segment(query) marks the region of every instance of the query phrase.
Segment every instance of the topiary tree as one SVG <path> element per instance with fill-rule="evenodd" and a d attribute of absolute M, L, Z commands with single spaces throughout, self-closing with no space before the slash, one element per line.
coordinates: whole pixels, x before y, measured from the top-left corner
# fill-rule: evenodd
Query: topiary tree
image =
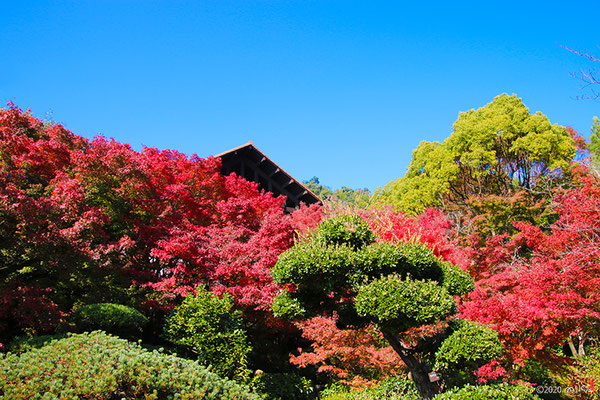
<path fill-rule="evenodd" d="M 467 320 L 459 320 L 453 332 L 443 343 L 436 353 L 436 370 L 442 373 L 443 380 L 450 386 L 461 386 L 467 383 L 475 383 L 476 376 L 472 373 L 489 361 L 500 356 L 503 349 L 498 336 L 498 332 L 488 327 L 477 324 Z"/>
<path fill-rule="evenodd" d="M 212 371 L 221 376 L 228 377 L 243 381 L 248 378 L 247 359 L 251 349 L 248 343 L 240 312 L 233 310 L 233 301 L 231 296 L 227 294 L 220 297 L 206 291 L 203 287 L 199 287 L 195 295 L 188 295 L 180 306 L 176 308 L 166 321 L 165 332 L 166 337 L 175 344 L 187 346 L 196 354 L 199 362 L 205 365 L 212 365 Z"/>
<path fill-rule="evenodd" d="M 375 238 L 368 225 L 357 216 L 346 215 L 323 222 L 309 239 L 296 245 L 282 254 L 272 272 L 275 282 L 288 285 L 288 290 L 277 296 L 272 306 L 275 314 L 291 318 L 306 318 L 321 314 L 338 314 L 340 326 L 360 327 L 374 322 L 383 336 L 406 364 L 421 395 L 429 399 L 436 393 L 429 380 L 427 367 L 418 356 L 418 349 L 405 343 L 400 335 L 411 328 L 417 328 L 440 321 L 454 314 L 456 304 L 452 296 L 465 294 L 473 288 L 473 281 L 467 274 L 454 265 L 438 260 L 428 248 L 415 243 L 396 244 L 375 242 Z"/>

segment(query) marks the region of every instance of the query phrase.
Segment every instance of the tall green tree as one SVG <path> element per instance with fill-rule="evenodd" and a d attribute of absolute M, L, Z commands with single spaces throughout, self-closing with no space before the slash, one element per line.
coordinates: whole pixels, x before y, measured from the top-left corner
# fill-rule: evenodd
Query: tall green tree
<path fill-rule="evenodd" d="M 473 196 L 497 195 L 506 196 L 524 189 L 532 189 L 541 183 L 540 177 L 562 176 L 575 156 L 576 148 L 570 132 L 565 127 L 550 123 L 549 119 L 539 111 L 532 115 L 519 97 L 503 94 L 496 97 L 492 102 L 481 108 L 461 113 L 454 125 L 452 134 L 442 143 L 422 141 L 413 152 L 413 158 L 405 175 L 376 192 L 376 198 L 393 205 L 399 210 L 414 214 L 428 207 L 446 207 L 453 205 L 464 205 Z"/>

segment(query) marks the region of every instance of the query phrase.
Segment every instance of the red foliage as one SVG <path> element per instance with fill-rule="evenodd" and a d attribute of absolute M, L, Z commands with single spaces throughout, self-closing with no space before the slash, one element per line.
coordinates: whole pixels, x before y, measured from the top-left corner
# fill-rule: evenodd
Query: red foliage
<path fill-rule="evenodd" d="M 302 202 L 300 208 L 291 214 L 291 222 L 294 229 L 299 237 L 304 237 L 316 229 L 324 217 L 324 208 L 317 204 L 312 204 L 308 207 Z"/>
<path fill-rule="evenodd" d="M 259 191 L 256 185 L 234 175 L 225 177 L 220 174 L 220 160 L 216 158 L 201 159 L 196 156 L 189 157 L 175 151 L 149 148 L 137 153 L 129 145 L 99 137 L 91 141 L 71 133 L 59 125 L 45 124 L 11 104 L 0 113 L 0 287 L 37 287 L 63 311 L 68 312 L 74 302 L 136 302 L 149 286 L 167 295 L 158 303 L 154 299 L 151 304 L 171 304 L 175 296 L 187 294 L 202 282 L 218 292 L 227 291 L 232 294 L 239 305 L 248 309 L 266 310 L 276 290 L 269 273 L 279 253 L 292 245 L 294 232 L 291 218 L 283 213 L 283 198 Z M 2 293 L 2 304 L 7 308 L 12 296 L 6 289 Z M 0 310 L 0 320 L 4 320 L 14 314 L 12 310 Z M 314 206 L 307 215 L 320 215 Z M 24 292 L 24 296 L 33 299 L 41 297 Z"/>
<path fill-rule="evenodd" d="M 560 217 L 547 231 L 528 223 L 514 223 L 520 231 L 507 248 L 517 250 L 511 258 L 501 249 L 486 252 L 492 259 L 490 266 L 496 264 L 496 273 L 481 274 L 482 278 L 476 283 L 476 289 L 462 307 L 461 312 L 464 317 L 489 324 L 499 332 L 510 357 L 518 364 L 531 357 L 543 361 L 553 358 L 552 346 L 561 345 L 577 331 L 590 332 L 600 317 L 600 293 L 597 289 L 600 285 L 600 189 L 590 176 L 583 176 L 583 187 L 569 190 L 555 198 L 555 207 Z M 495 238 L 495 246 L 502 247 L 502 238 Z"/>
<path fill-rule="evenodd" d="M 467 261 L 466 254 L 458 245 L 458 240 L 451 221 L 440 210 L 428 209 L 417 218 L 410 218 L 401 213 L 394 212 L 392 208 L 382 208 L 380 209 L 372 209 L 364 212 L 364 216 L 379 240 L 396 243 L 416 241 L 430 248 L 436 256 L 462 267 L 466 267 Z"/>
<path fill-rule="evenodd" d="M 382 345 L 383 340 L 380 333 L 372 326 L 359 329 L 338 329 L 336 325 L 337 316 L 333 318 L 323 317 L 316 317 L 301 323 L 303 337 L 313 341 L 312 352 L 302 352 L 297 356 L 290 355 L 290 362 L 304 368 L 308 365 L 318 365 L 318 372 L 325 372 L 338 377 L 341 381 L 354 387 L 361 387 L 372 384 L 386 377 L 399 374 L 402 370 L 403 364 L 398 356 L 391 347 Z"/>

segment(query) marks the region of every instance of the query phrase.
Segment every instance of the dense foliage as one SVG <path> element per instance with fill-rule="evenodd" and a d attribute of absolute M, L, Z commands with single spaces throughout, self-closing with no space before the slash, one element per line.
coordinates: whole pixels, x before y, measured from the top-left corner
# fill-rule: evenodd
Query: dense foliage
<path fill-rule="evenodd" d="M 12 400 L 82 398 L 107 399 L 121 398 L 136 399 L 165 399 L 169 398 L 190 399 L 260 399 L 246 388 L 226 379 L 220 378 L 195 362 L 155 351 L 151 352 L 143 349 L 138 345 L 100 332 L 92 332 L 73 336 L 53 342 L 46 346 L 18 355 L 11 353 L 0 355 L 0 399 Z"/>
<path fill-rule="evenodd" d="M 119 304 L 105 303 L 80 306 L 74 309 L 70 317 L 70 321 L 75 324 L 75 330 L 80 332 L 100 330 L 126 338 L 137 338 L 141 336 L 144 326 L 148 323 L 148 319 L 136 309 Z"/>
<path fill-rule="evenodd" d="M 378 195 L 381 200 L 395 205 L 397 209 L 411 213 L 419 213 L 427 207 L 442 206 L 452 209 L 468 202 L 472 196 L 493 195 L 505 195 L 516 192 L 521 188 L 530 189 L 542 183 L 539 178 L 557 176 L 564 172 L 575 155 L 576 148 L 570 133 L 565 127 L 551 124 L 546 116 L 540 113 L 531 114 L 519 97 L 502 94 L 484 107 L 466 112 L 462 112 L 453 127 L 454 131 L 443 143 L 433 142 L 422 142 L 413 152 L 413 157 L 406 174 L 401 178 L 387 185 Z"/>
<path fill-rule="evenodd" d="M 310 351 L 300 351 L 299 355 L 289 357 L 292 363 L 304 368 L 310 365 L 316 365 L 318 372 L 326 373 L 337 379 L 342 383 L 352 387 L 358 388 L 374 384 L 390 376 L 398 375 L 403 372 L 405 368 L 397 353 L 385 343 L 381 334 L 373 324 L 353 329 L 348 327 L 341 329 L 337 326 L 338 316 L 329 317 L 319 316 L 303 321 L 299 324 L 302 329 L 302 336 L 312 342 Z"/>
<path fill-rule="evenodd" d="M 291 373 L 262 373 L 262 370 L 253 378 L 250 384 L 257 393 L 263 395 L 270 400 L 302 400 L 314 398 L 315 391 L 310 382 L 307 378 Z"/>
<path fill-rule="evenodd" d="M 442 375 L 446 383 L 451 386 L 456 386 L 463 385 L 467 383 L 476 383 L 476 377 L 474 372 L 490 361 L 495 359 L 501 356 L 503 349 L 498 337 L 498 333 L 493 329 L 473 323 L 469 321 L 460 321 L 450 336 L 444 341 L 439 349 L 436 353 L 436 368 Z"/>
<path fill-rule="evenodd" d="M 100 137 L 90 141 L 68 131 L 59 125 L 45 123 L 9 104 L 0 117 L 0 344 L 15 334 L 52 332 L 73 306 L 96 303 L 115 303 L 154 309 L 174 306 L 200 282 L 216 293 L 230 292 L 239 308 L 244 310 L 249 318 L 267 318 L 271 301 L 278 289 L 268 272 L 280 253 L 292 244 L 293 230 L 290 218 L 282 213 L 282 199 L 258 191 L 256 185 L 233 175 L 225 177 L 220 175 L 220 159 L 189 157 L 175 151 L 149 148 L 137 153 L 128 145 Z"/>
<path fill-rule="evenodd" d="M 165 333 L 166 337 L 175 344 L 189 346 L 201 365 L 211 366 L 211 370 L 221 376 L 242 380 L 247 379 L 248 373 L 247 365 L 250 348 L 239 311 L 234 311 L 231 296 L 226 294 L 220 297 L 205 291 L 200 288 L 195 295 L 188 295 L 182 304 L 176 308 L 166 320 Z"/>
<path fill-rule="evenodd" d="M 436 400 L 512 400 L 516 399 L 523 400 L 540 400 L 540 397 L 536 395 L 534 390 L 530 387 L 519 385 L 512 385 L 504 383 L 503 384 L 489 385 L 482 385 L 478 386 L 472 385 L 467 385 L 459 389 L 448 391 L 435 397 Z"/>
<path fill-rule="evenodd" d="M 345 188 L 334 193 L 314 179 L 305 184 L 326 199 L 324 205 L 301 206 L 294 214 L 284 214 L 281 199 L 236 176 L 221 176 L 219 159 L 189 157 L 175 151 L 146 148 L 139 152 L 113 140 L 82 138 L 53 123 L 45 123 L 11 105 L 0 111 L 0 349 L 14 352 L 0 357 L 0 395 L 4 398 L 67 397 L 122 398 L 186 398 L 256 398 L 246 389 L 206 371 L 249 383 L 259 395 L 277 399 L 410 399 L 418 397 L 448 399 L 536 399 L 536 386 L 543 399 L 582 398 L 600 386 L 598 347 L 600 312 L 600 186 L 599 182 L 600 122 L 595 121 L 590 145 L 572 129 L 551 124 L 542 113 L 531 114 L 517 96 L 500 95 L 486 106 L 460 114 L 449 137 L 442 143 L 421 142 L 405 175 L 375 194 L 380 203 L 369 209 L 368 193 Z M 163 346 L 187 359 L 144 350 L 140 346 L 100 333 L 66 336 L 66 332 L 101 329 L 126 338 L 141 338 L 148 349 Z M 579 392 L 543 393 L 548 388 L 577 388 Z M 436 372 L 440 380 L 430 383 L 430 372 Z"/>
<path fill-rule="evenodd" d="M 360 391 L 352 391 L 347 387 L 339 385 L 335 385 L 324 392 L 322 399 L 325 400 L 416 400 L 420 399 L 420 395 L 412 381 L 408 379 L 400 377 L 392 377 L 384 380 L 374 387 Z"/>
<path fill-rule="evenodd" d="M 524 223 L 517 225 L 521 232 L 515 239 L 502 247 L 510 249 L 507 255 L 496 260 L 493 270 L 487 272 L 462 308 L 463 316 L 489 324 L 498 331 L 514 361 L 520 364 L 526 359 L 533 358 L 555 364 L 561 362 L 560 357 L 555 351 L 555 346 L 574 340 L 581 343 L 581 351 L 587 336 L 596 334 L 599 312 L 600 296 L 597 289 L 600 282 L 600 266 L 597 255 L 599 246 L 598 235 L 600 216 L 600 189 L 593 177 L 585 175 L 581 177 L 583 186 L 568 191 L 554 199 L 555 208 L 559 216 L 558 220 L 547 229 Z M 578 350 L 573 347 L 573 354 L 577 356 Z"/>

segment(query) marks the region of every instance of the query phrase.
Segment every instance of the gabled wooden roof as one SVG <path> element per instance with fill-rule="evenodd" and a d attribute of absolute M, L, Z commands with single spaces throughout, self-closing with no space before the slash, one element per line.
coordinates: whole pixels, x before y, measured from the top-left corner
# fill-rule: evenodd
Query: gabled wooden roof
<path fill-rule="evenodd" d="M 277 196 L 282 195 L 286 196 L 285 208 L 289 210 L 298 208 L 302 202 L 308 205 L 323 202 L 316 195 L 305 186 L 294 178 L 253 145 L 251 141 L 243 145 L 222 153 L 215 156 L 221 158 L 222 162 L 221 172 L 225 175 L 229 175 L 233 172 L 249 181 L 258 182 L 259 188 L 272 193 Z"/>

